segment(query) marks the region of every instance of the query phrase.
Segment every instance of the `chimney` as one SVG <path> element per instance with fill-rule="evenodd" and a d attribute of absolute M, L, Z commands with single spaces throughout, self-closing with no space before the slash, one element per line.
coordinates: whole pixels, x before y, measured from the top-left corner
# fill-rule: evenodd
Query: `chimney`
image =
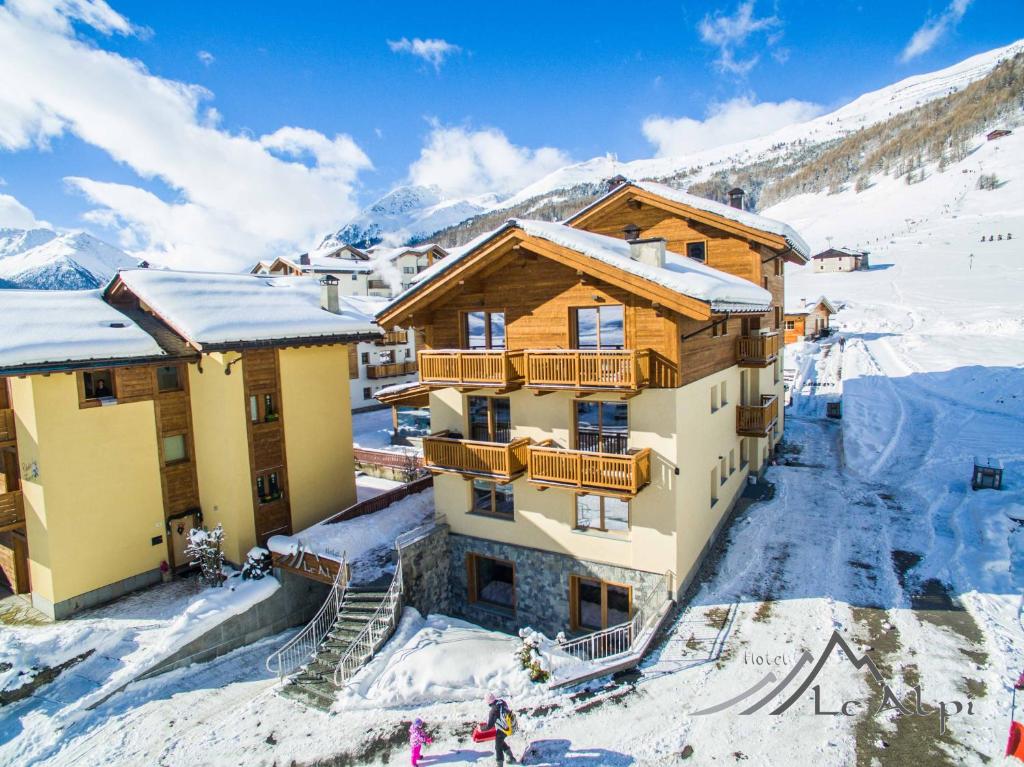
<path fill-rule="evenodd" d="M 648 238 L 644 239 L 633 239 L 628 241 L 630 248 L 630 254 L 632 259 L 647 265 L 661 268 L 665 266 L 666 248 L 666 240 L 662 238 Z"/>
<path fill-rule="evenodd" d="M 737 187 L 732 189 L 728 193 L 730 206 L 737 209 L 743 209 L 743 204 L 744 190 Z"/>
<path fill-rule="evenodd" d="M 340 314 L 339 289 L 339 280 L 332 275 L 328 274 L 320 280 L 321 288 L 321 308 L 329 312 L 336 314 Z"/>
<path fill-rule="evenodd" d="M 308 253 L 302 253 L 299 258 L 299 264 L 303 266 L 310 266 L 310 257 Z"/>
<path fill-rule="evenodd" d="M 606 192 L 611 192 L 623 184 L 627 183 L 628 179 L 624 176 L 620 174 L 608 179 L 605 183 Z"/>

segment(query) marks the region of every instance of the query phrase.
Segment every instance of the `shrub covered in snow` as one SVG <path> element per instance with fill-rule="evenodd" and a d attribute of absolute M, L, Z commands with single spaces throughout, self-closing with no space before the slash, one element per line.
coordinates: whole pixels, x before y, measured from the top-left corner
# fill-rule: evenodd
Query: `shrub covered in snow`
<path fill-rule="evenodd" d="M 272 558 L 271 553 L 266 549 L 258 546 L 252 548 L 248 553 L 242 568 L 242 575 L 243 579 L 252 580 L 259 580 L 269 574 L 272 568 Z"/>
<path fill-rule="evenodd" d="M 204 528 L 192 528 L 189 532 L 185 553 L 192 564 L 200 568 L 200 577 L 204 583 L 214 586 L 220 586 L 225 577 L 222 571 L 224 560 L 224 555 L 222 550 L 224 535 L 223 527 L 219 524 L 211 531 Z"/>
<path fill-rule="evenodd" d="M 532 681 L 538 683 L 545 683 L 550 677 L 550 670 L 549 665 L 541 652 L 541 648 L 547 638 L 543 635 L 527 627 L 518 631 L 522 641 L 522 646 L 515 652 L 522 666 L 530 675 Z"/>

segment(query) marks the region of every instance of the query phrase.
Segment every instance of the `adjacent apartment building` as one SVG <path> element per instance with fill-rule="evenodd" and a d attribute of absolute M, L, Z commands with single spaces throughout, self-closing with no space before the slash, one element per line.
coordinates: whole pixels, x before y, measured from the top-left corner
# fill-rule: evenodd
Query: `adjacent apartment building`
<path fill-rule="evenodd" d="M 419 381 L 428 390 L 433 434 L 423 440 L 425 463 L 435 474 L 435 505 L 450 526 L 449 586 L 455 611 L 473 620 L 511 631 L 526 624 L 548 632 L 597 630 L 626 621 L 640 601 L 667 580 L 676 594 L 687 586 L 747 481 L 766 464 L 783 432 L 780 330 L 783 322 L 784 262 L 807 263 L 808 246 L 789 226 L 657 184 L 625 182 L 563 224 L 514 219 L 428 269 L 376 318 L 383 327 L 413 327 L 425 337 L 419 355 Z"/>
<path fill-rule="evenodd" d="M 236 564 L 270 536 L 304 528 L 355 502 L 347 346 L 380 334 L 361 304 L 338 294 L 337 287 L 302 278 L 136 269 L 121 271 L 103 291 L 0 291 L 0 309 L 8 320 L 8 331 L 0 341 L 0 492 L 0 567 L 18 593 L 30 592 L 34 606 L 57 619 L 160 579 L 162 562 L 173 570 L 184 566 L 185 537 L 192 526 L 224 526 L 226 559 Z"/>

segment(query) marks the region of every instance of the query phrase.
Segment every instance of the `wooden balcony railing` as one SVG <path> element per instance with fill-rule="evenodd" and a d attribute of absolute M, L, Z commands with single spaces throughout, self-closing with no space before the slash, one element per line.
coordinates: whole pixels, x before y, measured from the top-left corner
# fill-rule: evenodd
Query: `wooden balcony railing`
<path fill-rule="evenodd" d="M 404 330 L 396 330 L 392 331 L 388 331 L 374 341 L 378 345 L 398 345 L 405 344 L 408 339 L 408 331 Z"/>
<path fill-rule="evenodd" d="M 25 524 L 25 520 L 23 494 L 21 490 L 6 493 L 0 494 L 0 531 L 6 531 Z"/>
<path fill-rule="evenodd" d="M 16 441 L 16 431 L 15 427 L 14 410 L 9 409 L 0 409 L 0 443 Z"/>
<path fill-rule="evenodd" d="M 376 379 L 417 373 L 417 363 L 411 360 L 410 361 L 372 365 L 368 365 L 366 369 L 367 378 L 372 379 Z"/>
<path fill-rule="evenodd" d="M 514 479 L 523 473 L 527 468 L 529 438 L 520 438 L 507 443 L 499 443 L 451 438 L 448 432 L 439 432 L 423 438 L 424 463 L 427 468 L 433 470 L 508 480 Z"/>
<path fill-rule="evenodd" d="M 420 377 L 421 383 L 438 386 L 457 386 L 466 385 L 486 387 L 504 387 L 521 382 L 523 377 L 523 352 L 499 350 L 420 350 L 418 354 Z"/>
<path fill-rule="evenodd" d="M 526 385 L 533 388 L 553 388 L 605 390 L 638 390 L 650 385 L 650 349 L 638 350 L 573 350 L 525 351 Z"/>
<path fill-rule="evenodd" d="M 598 453 L 578 450 L 568 450 L 542 444 L 529 446 L 528 477 L 531 482 L 547 487 L 568 487 L 600 493 L 630 496 L 636 495 L 650 480 L 650 448 L 635 450 L 625 454 Z"/>
<path fill-rule="evenodd" d="M 756 406 L 737 405 L 737 434 L 741 436 L 767 437 L 778 418 L 778 398 L 774 395 L 762 395 L 762 405 Z"/>
<path fill-rule="evenodd" d="M 780 336 L 778 332 L 768 334 L 737 337 L 737 364 L 747 367 L 767 367 L 777 358 L 780 347 Z"/>

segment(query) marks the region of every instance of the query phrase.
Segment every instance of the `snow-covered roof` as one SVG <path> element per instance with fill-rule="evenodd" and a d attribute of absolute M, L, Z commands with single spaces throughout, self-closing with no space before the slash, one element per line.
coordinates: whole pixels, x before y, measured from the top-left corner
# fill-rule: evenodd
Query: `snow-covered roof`
<path fill-rule="evenodd" d="M 784 314 L 791 315 L 810 314 L 820 304 L 824 304 L 826 308 L 829 312 L 834 314 L 838 311 L 837 307 L 823 295 L 808 301 L 805 297 L 796 298 L 787 296 L 785 303 Z"/>
<path fill-rule="evenodd" d="M 324 255 L 308 254 L 309 260 L 308 264 L 301 263 L 299 259 L 282 257 L 278 259 L 298 270 L 305 271 L 354 273 L 371 273 L 374 269 L 367 262 L 333 256 Z"/>
<path fill-rule="evenodd" d="M 407 246 L 390 248 L 384 247 L 374 247 L 367 252 L 374 261 L 392 261 L 406 254 L 418 255 L 424 255 L 430 251 L 436 249 L 441 251 L 447 253 L 445 249 L 438 245 L 431 243 L 414 246 Z"/>
<path fill-rule="evenodd" d="M 321 308 L 321 287 L 315 279 L 299 276 L 276 276 L 207 272 L 193 272 L 147 269 L 132 269 L 119 271 L 119 277 L 128 289 L 178 333 L 201 348 L 292 339 L 340 337 L 380 332 L 372 318 L 383 302 L 363 297 L 339 296 L 340 313 L 334 314 Z"/>
<path fill-rule="evenodd" d="M 788 224 L 737 208 L 690 194 L 660 183 L 647 181 L 631 182 L 636 186 L 658 196 L 704 211 L 758 230 L 782 236 L 794 251 L 806 259 L 810 257 L 810 248 L 804 239 Z"/>
<path fill-rule="evenodd" d="M 422 272 L 417 281 L 395 299 L 395 303 L 403 300 L 459 263 L 471 254 L 481 245 L 509 228 L 519 228 L 526 234 L 562 246 L 610 265 L 686 296 L 710 303 L 714 311 L 767 311 L 771 304 L 771 296 L 769 292 L 747 280 L 718 270 L 697 261 L 672 252 L 667 252 L 664 268 L 642 263 L 632 258 L 630 245 L 627 241 L 570 227 L 560 223 L 521 219 L 511 219 L 500 229 L 481 235 L 459 250 L 454 251 Z"/>
<path fill-rule="evenodd" d="M 45 290 L 0 290 L 0 316 L 4 316 L 4 331 L 0 338 L 0 370 L 30 366 L 50 367 L 83 362 L 162 357 L 166 354 L 153 338 L 127 316 L 105 302 L 100 290 L 49 291 Z"/>
<path fill-rule="evenodd" d="M 830 248 L 813 256 L 814 259 L 836 258 L 846 256 L 865 257 L 868 252 L 847 247 L 838 247 L 836 248 Z"/>

